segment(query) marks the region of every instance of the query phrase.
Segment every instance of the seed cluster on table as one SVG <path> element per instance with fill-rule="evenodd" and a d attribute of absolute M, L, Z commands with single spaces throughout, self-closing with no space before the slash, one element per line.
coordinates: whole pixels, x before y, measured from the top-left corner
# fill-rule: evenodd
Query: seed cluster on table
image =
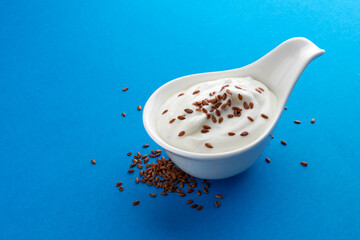
<path fill-rule="evenodd" d="M 186 173 L 176 166 L 171 160 L 161 156 L 162 152 L 161 150 L 150 150 L 149 154 L 142 154 L 138 152 L 134 155 L 130 152 L 125 155 L 129 156 L 133 155 L 128 173 L 134 173 L 136 168 L 139 169 L 138 176 L 135 177 L 135 183 L 137 184 L 142 183 L 161 189 L 160 195 L 165 196 L 172 193 L 176 194 L 180 197 L 191 197 L 192 194 L 196 194 L 200 196 L 203 194 L 212 197 L 209 193 L 210 183 L 203 178 L 202 183 L 198 183 L 198 179 Z M 187 204 L 191 204 L 190 207 L 200 211 L 205 207 L 199 203 L 195 203 L 193 199 L 189 199 L 184 202 Z M 218 208 L 220 207 L 220 200 L 224 198 L 222 194 L 214 194 L 214 206 Z M 123 183 L 119 181 L 116 185 L 120 191 L 124 191 Z M 153 192 L 149 192 L 149 196 L 153 198 L 159 195 Z M 140 200 L 133 201 L 133 206 L 140 205 Z M 143 148 L 149 147 L 149 144 L 144 144 Z"/>

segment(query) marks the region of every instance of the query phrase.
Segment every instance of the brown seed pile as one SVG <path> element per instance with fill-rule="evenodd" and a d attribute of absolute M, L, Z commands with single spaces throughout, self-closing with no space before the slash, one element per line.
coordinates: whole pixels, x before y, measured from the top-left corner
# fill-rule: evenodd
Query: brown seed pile
<path fill-rule="evenodd" d="M 210 183 L 203 179 L 202 181 L 203 187 L 197 186 L 199 185 L 196 178 L 186 173 L 176 166 L 170 159 L 167 159 L 163 156 L 160 157 L 162 150 L 151 150 L 151 153 L 142 155 L 139 151 L 132 158 L 131 163 L 128 167 L 132 168 L 127 171 L 130 173 L 135 173 L 135 168 L 139 169 L 139 176 L 135 176 L 135 184 L 143 183 L 153 187 L 162 189 L 160 193 L 162 196 L 166 196 L 171 193 L 177 194 L 180 197 L 187 197 L 196 193 L 199 197 L 202 193 L 209 194 Z M 194 200 L 190 199 L 185 201 L 186 204 L 193 204 L 189 206 L 199 211 L 203 209 L 203 205 L 198 204 L 194 204 Z M 115 184 L 121 192 L 124 190 L 122 181 Z M 157 194 L 150 192 L 149 197 L 157 197 Z M 219 194 L 214 196 L 219 199 L 223 199 L 223 196 Z M 134 207 L 141 202 L 138 200 L 133 202 Z M 220 207 L 219 201 L 215 201 L 215 207 Z M 131 151 L 125 155 L 132 156 Z M 204 129 L 210 128 L 208 126 L 204 125 Z M 148 143 L 142 146 L 148 147 Z M 149 162 L 151 158 L 153 161 Z"/>

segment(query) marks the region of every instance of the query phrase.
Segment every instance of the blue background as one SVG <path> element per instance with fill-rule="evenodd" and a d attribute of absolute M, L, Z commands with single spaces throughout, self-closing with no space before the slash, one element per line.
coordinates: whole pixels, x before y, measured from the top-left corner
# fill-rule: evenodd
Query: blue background
<path fill-rule="evenodd" d="M 0 239 L 262 239 L 360 239 L 360 153 L 359 149 L 360 29 L 360 1 L 343 0 L 325 1 L 296 0 L 290 1 L 171 1 L 120 0 L 104 1 L 31 1 L 2 0 L 0 6 Z M 259 58 L 285 40 L 297 36 L 306 37 L 325 50 L 325 54 L 310 64 L 298 81 L 276 130 L 274 139 L 256 164 L 242 174 L 226 180 L 211 181 L 210 196 L 192 197 L 205 205 L 201 212 L 190 209 L 178 195 L 149 197 L 148 192 L 159 193 L 158 189 L 134 183 L 134 176 L 126 173 L 131 160 L 125 153 L 139 150 L 147 142 L 153 150 L 158 148 L 147 135 L 142 124 L 142 113 L 136 110 L 137 105 L 143 105 L 154 90 L 169 80 L 188 74 L 241 67 Z M 225 196 L 219 209 L 214 208 L 214 193 L 221 193 Z M 124 181 L 124 192 L 119 192 L 115 186 L 118 181 Z M 140 206 L 132 207 L 132 201 L 141 200 Z M 299 161 L 308 161 L 309 167 L 300 166 Z M 288 146 L 281 146 L 280 140 L 288 141 Z M 297 119 L 303 121 L 299 126 L 292 122 Z M 269 165 L 264 160 L 265 156 L 272 159 Z M 90 163 L 90 158 L 98 161 L 95 166 Z M 122 93 L 122 87 L 129 87 L 129 91 Z M 123 111 L 127 113 L 126 119 L 120 115 Z M 314 116 L 316 124 L 309 124 Z"/>

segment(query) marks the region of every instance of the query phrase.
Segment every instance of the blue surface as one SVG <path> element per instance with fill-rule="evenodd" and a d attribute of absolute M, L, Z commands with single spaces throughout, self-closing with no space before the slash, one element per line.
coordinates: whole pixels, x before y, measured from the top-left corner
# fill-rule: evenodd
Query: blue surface
<path fill-rule="evenodd" d="M 280 1 L 120 1 L 19 1 L 1 0 L 0 5 L 0 205 L 0 239 L 360 239 L 360 153 L 359 149 L 360 27 L 360 1 L 312 1 L 308 0 Z M 140 112 L 136 110 L 137 105 L 143 105 L 152 92 L 171 79 L 188 74 L 241 67 L 257 59 L 285 40 L 297 36 L 305 36 L 327 52 L 310 64 L 295 87 L 275 133 L 275 138 L 255 165 L 241 175 L 225 180 L 211 181 L 210 196 L 194 197 L 204 204 L 204 211 L 197 212 L 185 205 L 184 199 L 175 195 L 153 198 L 148 197 L 149 191 L 160 192 L 146 185 L 135 185 L 133 176 L 126 174 L 130 160 L 125 154 L 129 151 L 137 151 L 146 142 L 153 149 L 157 148 L 143 129 Z M 214 193 L 225 194 L 220 210 L 214 207 Z M 123 181 L 125 190 L 120 193 L 114 186 L 117 181 Z M 138 198 L 142 203 L 134 208 L 131 203 Z M 308 168 L 300 166 L 300 160 L 309 162 Z M 304 121 L 301 125 L 294 125 L 295 118 Z M 278 143 L 283 139 L 289 143 L 286 147 Z M 263 160 L 266 156 L 272 159 L 269 165 Z M 96 166 L 90 165 L 90 158 L 97 161 Z M 131 88 L 126 93 L 121 92 L 124 86 Z M 312 125 L 308 122 L 314 117 L 317 122 Z M 126 119 L 120 115 L 123 111 L 127 113 Z"/>

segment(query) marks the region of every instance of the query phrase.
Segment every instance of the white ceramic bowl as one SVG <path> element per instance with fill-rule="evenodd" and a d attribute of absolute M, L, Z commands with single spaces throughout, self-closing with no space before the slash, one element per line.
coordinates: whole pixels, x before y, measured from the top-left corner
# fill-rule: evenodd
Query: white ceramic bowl
<path fill-rule="evenodd" d="M 144 108 L 143 115 L 143 121 L 145 129 L 151 138 L 164 149 L 167 154 L 176 165 L 189 174 L 196 177 L 206 179 L 220 179 L 230 177 L 243 171 L 253 164 L 263 152 L 271 139 L 270 135 L 274 129 L 280 117 L 285 104 L 296 82 L 303 71 L 310 61 L 324 53 L 324 51 L 319 48 L 307 39 L 299 37 L 290 39 L 286 41 L 257 61 L 245 67 L 231 70 L 190 75 L 178 78 L 165 84 L 155 91 L 148 100 Z M 271 126 L 258 138 L 247 146 L 228 152 L 210 154 L 189 152 L 170 145 L 160 137 L 156 129 L 156 121 L 158 116 L 154 115 L 154 109 L 159 109 L 162 104 L 167 100 L 167 98 L 179 90 L 189 87 L 200 82 L 231 77 L 245 77 L 250 76 L 265 84 L 278 98 L 278 104 L 275 116 L 272 121 Z"/>

